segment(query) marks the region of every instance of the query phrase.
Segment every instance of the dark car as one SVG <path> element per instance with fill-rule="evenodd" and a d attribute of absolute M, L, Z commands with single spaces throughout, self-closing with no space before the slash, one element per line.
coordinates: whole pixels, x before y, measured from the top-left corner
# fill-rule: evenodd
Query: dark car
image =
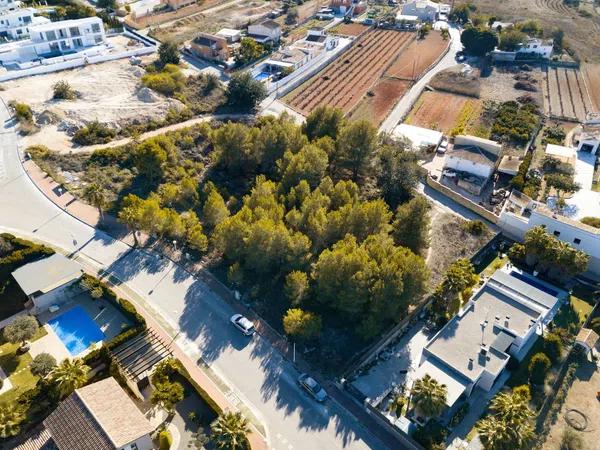
<path fill-rule="evenodd" d="M 319 402 L 324 402 L 328 397 L 326 392 L 315 379 L 304 373 L 298 377 L 298 384 L 306 391 L 315 399 Z"/>

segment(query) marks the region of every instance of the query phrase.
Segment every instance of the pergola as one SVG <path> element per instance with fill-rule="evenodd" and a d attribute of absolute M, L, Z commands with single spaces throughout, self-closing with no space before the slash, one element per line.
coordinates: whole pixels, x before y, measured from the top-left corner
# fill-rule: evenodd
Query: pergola
<path fill-rule="evenodd" d="M 154 331 L 148 330 L 123 343 L 119 346 L 112 350 L 112 356 L 124 375 L 133 381 L 138 384 L 146 379 L 154 366 L 158 363 L 172 354 L 170 349 Z"/>

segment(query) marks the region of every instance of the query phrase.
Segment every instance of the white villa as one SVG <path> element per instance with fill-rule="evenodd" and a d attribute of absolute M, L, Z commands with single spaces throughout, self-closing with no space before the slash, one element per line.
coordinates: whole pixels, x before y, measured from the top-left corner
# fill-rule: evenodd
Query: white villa
<path fill-rule="evenodd" d="M 31 28 L 37 25 L 47 24 L 51 22 L 48 18 L 35 15 L 38 11 L 34 8 L 12 8 L 13 3 L 8 3 L 4 10 L 0 5 L 0 38 L 12 39 L 12 40 L 23 39 L 29 36 Z"/>
<path fill-rule="evenodd" d="M 520 47 L 517 51 L 517 53 L 533 54 L 539 57 L 548 59 L 552 55 L 553 47 L 553 40 L 545 40 L 534 38 L 530 38 L 525 41 Z"/>
<path fill-rule="evenodd" d="M 497 271 L 473 296 L 469 301 L 429 342 L 423 350 L 419 367 L 413 379 L 419 379 L 427 374 L 446 386 L 448 390 L 446 404 L 451 408 L 461 396 L 466 399 L 477 389 L 489 392 L 502 375 L 511 356 L 518 360 L 522 359 L 546 324 L 551 321 L 567 293 L 539 279 L 514 268 L 506 268 Z"/>
<path fill-rule="evenodd" d="M 106 38 L 102 20 L 96 16 L 87 18 L 45 23 L 29 27 L 30 39 L 0 45 L 0 63 L 4 65 L 12 63 L 21 64 L 41 59 L 77 53 L 89 48 L 106 43 Z"/>

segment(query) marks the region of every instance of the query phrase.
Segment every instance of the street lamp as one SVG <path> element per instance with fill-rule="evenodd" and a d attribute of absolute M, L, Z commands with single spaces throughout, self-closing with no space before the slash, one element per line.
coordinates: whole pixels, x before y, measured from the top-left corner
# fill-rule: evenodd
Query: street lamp
<path fill-rule="evenodd" d="M 175 240 L 172 241 L 174 248 L 175 252 L 177 250 L 176 243 L 177 245 L 177 241 Z"/>

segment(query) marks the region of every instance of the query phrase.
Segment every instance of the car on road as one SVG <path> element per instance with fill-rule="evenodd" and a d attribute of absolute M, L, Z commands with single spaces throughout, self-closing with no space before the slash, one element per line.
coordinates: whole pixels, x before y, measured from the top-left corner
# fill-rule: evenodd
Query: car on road
<path fill-rule="evenodd" d="M 326 392 L 315 379 L 311 377 L 307 374 L 303 373 L 298 378 L 298 384 L 306 391 L 316 400 L 319 402 L 324 402 L 328 397 Z"/>
<path fill-rule="evenodd" d="M 248 319 L 244 316 L 240 314 L 235 314 L 230 318 L 230 322 L 240 331 L 247 336 L 252 336 L 255 332 L 255 328 L 253 323 Z"/>

